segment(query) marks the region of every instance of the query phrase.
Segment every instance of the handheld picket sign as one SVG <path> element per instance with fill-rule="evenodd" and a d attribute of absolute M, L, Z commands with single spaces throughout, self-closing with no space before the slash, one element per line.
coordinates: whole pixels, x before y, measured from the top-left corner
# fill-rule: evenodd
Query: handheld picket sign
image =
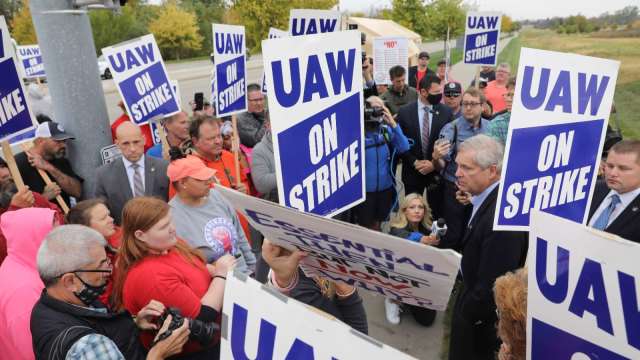
<path fill-rule="evenodd" d="M 213 24 L 213 47 L 214 53 L 215 87 L 213 88 L 216 107 L 216 116 L 221 117 L 231 115 L 246 111 L 247 106 L 246 85 L 246 59 L 245 30 L 244 26 Z"/>
<path fill-rule="evenodd" d="M 46 76 L 42 56 L 39 45 L 27 45 L 23 46 L 18 46 L 17 50 L 19 58 L 23 67 L 26 78 L 31 79 L 35 79 L 42 78 Z"/>
<path fill-rule="evenodd" d="M 391 84 L 391 80 L 389 74 L 389 69 L 400 64 L 405 70 L 406 74 L 408 70 L 408 39 L 404 37 L 379 37 L 373 39 L 373 46 L 374 64 L 373 74 L 376 84 Z"/>
<path fill-rule="evenodd" d="M 494 230 L 528 230 L 530 210 L 534 208 L 580 223 L 586 222 L 596 177 L 614 92 L 619 65 L 618 61 L 526 48 L 522 47 L 502 170 L 501 180 L 494 220 Z"/>
<path fill-rule="evenodd" d="M 340 321 L 326 314 L 319 313 L 316 309 L 290 298 L 238 272 L 227 274 L 223 308 L 221 346 L 221 359 L 235 359 L 239 360 L 258 359 L 264 360 L 279 359 L 296 359 L 303 360 L 326 359 L 388 359 L 409 360 L 414 358 L 353 329 Z"/>
<path fill-rule="evenodd" d="M 12 57 L 8 57 L 0 61 L 0 92 L 0 140 L 5 140 L 32 130 L 38 125 L 28 105 L 25 89 L 19 75 L 17 66 Z"/>
<path fill-rule="evenodd" d="M 527 360 L 558 359 L 640 359 L 640 311 L 638 303 L 640 272 L 637 263 L 640 253 L 640 245 L 620 238 L 534 209 L 532 213 L 528 257 L 527 344 Z"/>
<path fill-rule="evenodd" d="M 327 10 L 303 9 L 290 9 L 289 33 L 293 36 L 319 34 L 340 31 L 341 27 L 341 15 L 339 11 Z"/>
<path fill-rule="evenodd" d="M 332 281 L 341 281 L 364 290 L 409 304 L 442 311 L 446 308 L 460 265 L 461 255 L 452 250 L 443 250 L 335 220 L 304 213 L 288 208 L 223 187 L 215 187 L 238 211 L 243 213 L 252 226 L 274 243 L 290 250 L 299 249 L 308 253 L 301 263 L 301 267 L 308 277 L 319 276 Z"/>
<path fill-rule="evenodd" d="M 3 60 L 5 58 L 14 56 L 14 51 L 13 46 L 11 42 L 11 37 L 4 16 L 0 16 L 0 60 Z"/>
<path fill-rule="evenodd" d="M 111 163 L 122 157 L 122 154 L 120 150 L 117 145 L 113 144 L 107 146 L 100 149 L 100 154 L 102 162 L 103 165 Z"/>
<path fill-rule="evenodd" d="M 181 95 L 180 91 L 179 84 L 178 80 L 170 80 L 170 85 L 175 95 L 177 103 L 179 108 L 181 107 Z"/>
<path fill-rule="evenodd" d="M 270 116 L 280 203 L 304 211 L 327 216 L 332 216 L 348 209 L 365 200 L 364 139 L 360 37 L 359 32 L 353 30 L 323 34 L 265 40 L 262 44 L 264 66 L 266 75 Z"/>
<path fill-rule="evenodd" d="M 502 14 L 497 12 L 467 12 L 465 29 L 463 61 L 465 64 L 486 65 L 496 66 L 500 34 L 501 22 Z"/>
<path fill-rule="evenodd" d="M 271 27 L 269 31 L 268 38 L 269 39 L 280 38 L 288 36 L 288 32 L 284 31 Z M 263 70 L 263 72 L 261 90 L 263 94 L 267 94 L 266 81 L 266 76 L 264 72 Z"/>
<path fill-rule="evenodd" d="M 158 116 L 167 117 L 180 111 L 178 99 L 171 86 L 161 54 L 153 35 L 149 34 L 135 39 L 102 49 L 103 54 L 108 61 L 115 82 L 132 121 L 138 125 L 146 124 L 153 118 Z"/>

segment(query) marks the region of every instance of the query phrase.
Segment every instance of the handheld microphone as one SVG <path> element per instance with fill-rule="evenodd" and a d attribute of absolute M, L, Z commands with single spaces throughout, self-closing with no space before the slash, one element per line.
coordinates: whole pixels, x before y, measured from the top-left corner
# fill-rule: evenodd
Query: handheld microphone
<path fill-rule="evenodd" d="M 435 235 L 437 239 L 441 239 L 446 234 L 447 230 L 447 226 L 444 219 L 440 217 L 437 221 L 433 222 L 433 223 L 431 227 L 431 234 L 429 235 Z"/>

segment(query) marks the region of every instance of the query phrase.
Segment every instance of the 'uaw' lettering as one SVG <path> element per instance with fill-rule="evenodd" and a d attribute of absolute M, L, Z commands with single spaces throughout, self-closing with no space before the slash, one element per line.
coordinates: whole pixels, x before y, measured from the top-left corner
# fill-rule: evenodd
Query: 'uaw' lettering
<path fill-rule="evenodd" d="M 522 83 L 521 96 L 521 101 L 524 107 L 530 110 L 535 110 L 544 106 L 544 111 L 555 111 L 558 106 L 563 113 L 574 113 L 574 109 L 573 105 L 577 104 L 577 114 L 584 115 L 589 104 L 591 105 L 589 113 L 593 116 L 597 115 L 601 103 L 610 79 L 607 75 L 599 76 L 596 74 L 588 74 L 580 72 L 576 73 L 565 70 L 560 71 L 554 79 L 550 79 L 552 71 L 548 68 L 535 68 L 532 66 L 525 66 Z M 577 89 L 571 89 L 572 77 L 577 77 Z M 534 96 L 533 90 L 534 76 L 537 80 L 538 85 Z M 553 80 L 553 86 L 549 94 L 551 80 Z"/>
<path fill-rule="evenodd" d="M 615 271 L 617 280 L 617 286 L 611 283 L 605 283 L 602 263 L 588 258 L 583 260 L 579 275 L 571 271 L 572 260 L 570 251 L 558 246 L 555 252 L 555 261 L 550 261 L 551 266 L 555 266 L 555 271 L 550 271 L 547 265 L 550 254 L 547 241 L 541 238 L 537 238 L 536 267 L 535 277 L 538 288 L 543 296 L 552 303 L 565 305 L 570 313 L 586 321 L 591 321 L 594 317 L 597 328 L 613 336 L 621 335 L 615 334 L 612 319 L 618 320 L 623 319 L 627 342 L 630 346 L 640 350 L 640 310 L 638 304 L 637 280 L 631 275 L 621 271 Z M 622 309 L 610 306 L 609 298 L 621 298 Z M 605 265 L 611 267 L 615 266 L 615 262 L 611 262 Z M 549 274 L 555 274 L 555 278 L 549 278 Z M 585 318 L 585 312 L 593 316 Z M 568 289 L 571 282 L 572 288 Z"/>
<path fill-rule="evenodd" d="M 40 56 L 40 51 L 39 47 L 30 47 L 26 48 L 20 48 L 18 49 L 21 57 L 31 57 Z"/>
<path fill-rule="evenodd" d="M 467 20 L 467 25 L 469 29 L 495 29 L 499 20 L 499 16 L 480 16 L 478 17 L 474 16 L 470 16 Z"/>
<path fill-rule="evenodd" d="M 555 174 L 513 183 L 506 190 L 506 201 L 510 204 L 503 209 L 505 218 L 510 219 L 519 214 L 528 214 L 532 208 L 543 210 L 581 200 L 587 197 L 586 187 L 589 181 L 592 166 L 584 166 L 584 167 L 567 170 Z M 541 143 L 537 165 L 537 171 L 544 172 L 553 169 L 569 166 L 574 134 L 574 130 L 567 132 L 563 132 L 557 135 L 551 134 L 545 137 Z M 521 200 L 519 196 L 523 196 Z"/>
<path fill-rule="evenodd" d="M 231 349 L 234 360 L 249 360 L 250 358 L 246 355 L 247 331 L 247 323 L 248 313 L 247 309 L 235 303 L 234 302 L 231 326 Z M 260 327 L 257 341 L 252 341 L 257 344 L 258 349 L 254 352 L 251 348 L 250 354 L 257 354 L 252 359 L 266 360 L 274 358 L 274 349 L 277 332 L 277 326 L 264 319 L 260 319 Z M 314 350 L 312 346 L 297 338 L 295 338 L 288 351 L 284 359 L 314 359 Z M 281 341 L 277 342 L 281 345 Z"/>
<path fill-rule="evenodd" d="M 5 124 L 21 113 L 27 109 L 24 105 L 24 101 L 22 97 L 19 89 L 16 89 L 11 92 L 0 98 L 0 124 L 4 125 Z"/>
<path fill-rule="evenodd" d="M 318 19 L 310 18 L 312 19 L 300 18 L 292 18 L 292 27 L 291 31 L 293 36 L 332 32 L 334 31 L 337 23 L 337 19 Z"/>
<path fill-rule="evenodd" d="M 297 57 L 288 60 L 288 77 L 283 74 L 283 61 L 279 60 L 271 62 L 274 84 L 275 95 L 279 104 L 285 108 L 292 107 L 300 101 L 301 94 L 303 103 L 310 102 L 316 94 L 321 99 L 329 96 L 329 91 L 323 75 L 323 67 L 327 67 L 333 94 L 337 95 L 342 92 L 343 86 L 345 92 L 350 92 L 352 88 L 352 82 L 354 74 L 355 58 L 356 49 L 349 49 L 346 55 L 344 49 L 335 53 L 329 52 L 323 58 L 316 55 L 309 56 L 306 69 L 300 69 L 300 61 Z M 285 91 L 285 79 L 290 79 L 291 87 L 289 91 Z M 304 83 L 300 82 L 304 76 Z"/>
<path fill-rule="evenodd" d="M 243 49 L 242 45 L 243 43 L 243 34 L 217 33 L 216 32 L 215 37 L 216 50 L 217 54 L 241 54 Z"/>
<path fill-rule="evenodd" d="M 153 43 L 150 43 L 137 46 L 132 49 L 127 49 L 123 52 L 118 52 L 114 55 L 109 55 L 109 61 L 113 70 L 113 71 L 120 72 L 151 63 L 155 62 L 155 55 L 153 49 Z"/>

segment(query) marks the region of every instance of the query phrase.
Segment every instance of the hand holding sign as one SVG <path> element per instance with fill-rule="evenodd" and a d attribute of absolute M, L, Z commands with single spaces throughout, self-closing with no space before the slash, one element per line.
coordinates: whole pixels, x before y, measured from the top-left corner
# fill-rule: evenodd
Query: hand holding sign
<path fill-rule="evenodd" d="M 291 251 L 274 244 L 267 239 L 264 239 L 262 250 L 262 254 L 263 258 L 274 272 L 276 280 L 281 287 L 286 287 L 290 284 L 298 270 L 299 263 L 307 254 L 299 250 Z"/>

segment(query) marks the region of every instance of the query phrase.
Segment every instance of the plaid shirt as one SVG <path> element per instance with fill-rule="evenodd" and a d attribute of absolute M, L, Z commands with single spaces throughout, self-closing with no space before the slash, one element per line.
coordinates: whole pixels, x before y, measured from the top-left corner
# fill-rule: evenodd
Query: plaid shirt
<path fill-rule="evenodd" d="M 111 339 L 102 335 L 93 333 L 85 336 L 76 341 L 66 354 L 66 360 L 124 360 L 125 358 Z"/>
<path fill-rule="evenodd" d="M 498 116 L 491 121 L 488 125 L 486 134 L 494 138 L 500 142 L 505 146 L 507 137 L 511 112 L 506 112 Z"/>

